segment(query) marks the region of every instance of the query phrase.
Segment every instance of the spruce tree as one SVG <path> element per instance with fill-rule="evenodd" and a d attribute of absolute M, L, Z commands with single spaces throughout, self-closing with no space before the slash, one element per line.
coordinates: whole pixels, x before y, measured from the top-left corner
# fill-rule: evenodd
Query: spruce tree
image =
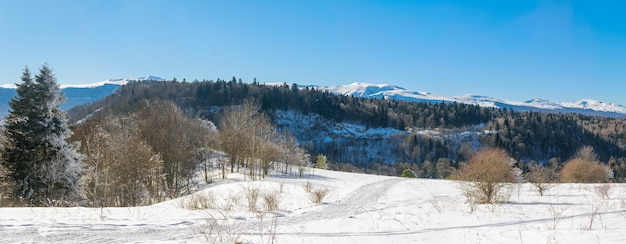
<path fill-rule="evenodd" d="M 9 170 L 9 176 L 15 183 L 14 196 L 27 200 L 38 206 L 72 201 L 78 199 L 78 179 L 80 171 L 80 156 L 75 145 L 68 144 L 66 140 L 71 135 L 64 112 L 60 109 L 60 105 L 64 100 L 51 69 L 44 64 L 33 82 L 29 69 L 25 68 L 22 77 L 22 84 L 17 84 L 17 96 L 11 99 L 10 104 L 11 110 L 5 119 L 4 137 L 6 138 L 2 155 L 2 162 Z"/>

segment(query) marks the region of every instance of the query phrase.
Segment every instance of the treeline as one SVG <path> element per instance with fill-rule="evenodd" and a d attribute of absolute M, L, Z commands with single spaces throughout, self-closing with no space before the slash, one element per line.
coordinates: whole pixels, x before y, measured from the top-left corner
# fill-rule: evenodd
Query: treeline
<path fill-rule="evenodd" d="M 223 80 L 194 82 L 158 81 L 132 82 L 124 86 L 113 95 L 101 101 L 90 105 L 82 106 L 70 110 L 70 121 L 74 122 L 85 117 L 94 111 L 108 104 L 113 106 L 118 110 L 126 110 L 139 101 L 146 99 L 163 99 L 175 101 L 180 107 L 192 109 L 204 118 L 213 118 L 214 114 L 209 108 L 241 104 L 244 99 L 251 98 L 260 102 L 262 111 L 279 110 L 296 110 L 305 113 L 315 113 L 333 121 L 349 121 L 363 123 L 372 127 L 387 127 L 401 129 L 408 127 L 443 127 L 450 128 L 485 123 L 491 119 L 496 110 L 480 108 L 479 106 L 457 103 L 446 103 L 434 104 L 391 100 L 369 99 L 350 96 L 338 96 L 327 91 L 306 87 L 300 90 L 296 84 L 288 85 L 266 85 L 255 82 L 249 84 L 238 81 L 233 76 L 233 80 L 227 82 Z"/>
<path fill-rule="evenodd" d="M 266 116 L 259 112 L 259 106 L 247 99 L 242 105 L 226 107 L 220 115 L 218 120 L 221 126 L 217 127 L 211 122 L 185 115 L 183 111 L 171 101 L 161 100 L 142 100 L 130 107 L 130 112 L 102 113 L 74 127 L 75 133 L 70 141 L 80 141 L 85 172 L 83 176 L 83 193 L 87 199 L 87 206 L 129 206 L 146 205 L 190 194 L 197 183 L 194 179 L 203 178 L 206 184 L 220 179 L 225 179 L 227 173 L 240 172 L 246 175 L 246 179 L 254 180 L 262 178 L 272 169 L 285 174 L 293 173 L 297 170 L 301 175 L 309 164 L 308 156 L 289 134 L 280 133 Z M 225 153 L 228 160 L 215 159 L 221 152 Z"/>
<path fill-rule="evenodd" d="M 173 101 L 187 113 L 216 122 L 221 107 L 239 104 L 249 97 L 259 102 L 262 111 L 269 115 L 278 110 L 291 110 L 306 114 L 317 114 L 330 121 L 359 123 L 371 127 L 393 128 L 403 130 L 410 128 L 413 132 L 399 135 L 381 142 L 371 143 L 360 140 L 337 142 L 321 142 L 312 144 L 293 133 L 307 148 L 311 154 L 323 154 L 328 156 L 329 161 L 344 168 L 352 168 L 348 165 L 357 166 L 358 170 L 388 174 L 399 174 L 392 164 L 426 168 L 424 177 L 442 177 L 436 172 L 437 164 L 445 172 L 456 168 L 480 147 L 491 147 L 502 148 L 523 164 L 533 162 L 544 164 L 551 162 L 561 163 L 573 157 L 578 149 L 587 145 L 592 146 L 601 161 L 610 165 L 614 170 L 616 178 L 623 178 L 626 153 L 626 123 L 621 119 L 565 114 L 530 112 L 517 112 L 505 109 L 484 108 L 480 106 L 456 103 L 423 103 L 378 99 L 370 99 L 338 95 L 311 87 L 300 87 L 296 84 L 265 85 L 255 81 L 250 84 L 234 77 L 229 81 L 219 79 L 189 82 L 167 81 L 135 82 L 127 84 L 114 94 L 99 102 L 70 110 L 71 121 L 76 121 L 100 109 L 127 110 L 142 100 L 161 99 Z M 384 149 L 369 148 L 368 150 L 381 150 L 377 158 L 359 158 L 345 156 L 355 153 L 354 147 L 384 144 Z M 470 130 L 476 133 L 478 138 L 467 138 L 458 135 Z M 420 134 L 424 130 L 434 130 L 440 133 L 436 136 Z M 431 166 L 436 170 L 428 170 Z"/>

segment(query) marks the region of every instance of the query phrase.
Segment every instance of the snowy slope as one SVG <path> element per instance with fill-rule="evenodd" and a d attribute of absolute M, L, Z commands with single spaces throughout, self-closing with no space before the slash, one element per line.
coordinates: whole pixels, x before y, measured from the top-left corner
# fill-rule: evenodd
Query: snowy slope
<path fill-rule="evenodd" d="M 513 190 L 509 203 L 494 205 L 479 205 L 473 210 L 466 202 L 455 181 L 444 180 L 409 179 L 309 169 L 302 180 L 292 175 L 278 174 L 256 182 L 243 181 L 243 175 L 231 174 L 227 180 L 204 186 L 197 192 L 189 196 L 145 207 L 111 208 L 0 208 L 0 242 L 5 243 L 234 243 L 238 241 L 245 243 L 577 243 L 623 243 L 626 226 L 626 184 L 612 184 L 607 198 L 600 198 L 595 189 L 597 185 L 558 184 L 544 196 L 539 196 L 530 184 L 522 184 Z M 249 212 L 245 189 L 259 189 L 262 195 L 271 191 L 278 195 L 279 209 L 275 214 L 265 211 L 263 196 L 256 203 L 259 212 Z M 320 205 L 312 203 L 304 187 L 308 182 L 316 189 L 327 188 L 329 192 Z M 214 199 L 210 208 L 193 209 L 189 207 L 196 199 Z"/>
<path fill-rule="evenodd" d="M 574 102 L 553 102 L 542 99 L 533 99 L 528 101 L 520 102 L 470 94 L 462 96 L 442 96 L 424 92 L 411 91 L 397 86 L 385 84 L 357 83 L 353 83 L 348 85 L 334 86 L 321 86 L 317 88 L 326 90 L 338 94 L 368 98 L 380 98 L 409 101 L 422 102 L 454 102 L 479 105 L 483 107 L 508 108 L 520 111 L 535 111 L 565 113 L 578 113 L 588 115 L 594 115 L 626 118 L 626 106 L 610 103 L 589 99 L 585 99 Z"/>

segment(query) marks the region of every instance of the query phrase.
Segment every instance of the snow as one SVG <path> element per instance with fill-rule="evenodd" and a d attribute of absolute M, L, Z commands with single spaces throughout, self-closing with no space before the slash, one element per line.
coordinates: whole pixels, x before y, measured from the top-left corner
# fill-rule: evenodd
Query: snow
<path fill-rule="evenodd" d="M 515 188 L 508 203 L 493 205 L 479 205 L 473 210 L 466 202 L 455 181 L 445 180 L 410 179 L 329 171 L 312 169 L 304 179 L 278 174 L 256 182 L 245 181 L 242 174 L 230 174 L 229 179 L 205 186 L 199 191 L 189 196 L 145 207 L 115 208 L 0 208 L 0 241 L 4 243 L 18 242 L 53 243 L 116 243 L 120 242 L 153 243 L 200 243 L 221 241 L 231 243 L 237 240 L 247 243 L 268 243 L 275 236 L 275 243 L 622 243 L 626 227 L 626 187 L 621 184 L 610 184 L 609 199 L 603 199 L 596 192 L 597 185 L 559 184 L 540 197 L 530 184 L 522 184 Z M 276 215 L 263 211 L 263 200 L 259 199 L 257 205 L 261 212 L 248 212 L 245 188 L 257 188 L 262 192 L 276 192 L 280 197 L 279 210 Z M 197 209 L 185 208 L 185 203 L 198 196 L 212 196 L 216 199 L 214 209 Z M 320 205 L 312 203 L 304 187 L 308 182 L 316 189 L 327 188 L 330 192 Z M 213 223 L 223 224 L 218 229 Z"/>
<path fill-rule="evenodd" d="M 511 108 L 522 111 L 542 111 L 551 112 L 580 113 L 590 115 L 596 115 L 626 117 L 626 107 L 622 105 L 599 101 L 591 99 L 584 99 L 574 102 L 554 102 L 543 99 L 534 99 L 522 102 L 509 100 L 500 99 L 492 97 L 470 94 L 459 96 L 443 96 L 425 92 L 418 92 L 407 90 L 401 87 L 387 84 L 377 84 L 356 82 L 348 85 L 332 86 L 322 86 L 316 88 L 327 90 L 336 94 L 369 98 L 380 98 L 418 102 L 454 102 L 478 105 L 482 107 L 501 108 Z"/>
<path fill-rule="evenodd" d="M 93 88 L 103 86 L 108 84 L 115 85 L 120 85 L 118 86 L 124 85 L 131 81 L 163 81 L 163 78 L 151 75 L 146 76 L 138 78 L 125 78 L 109 79 L 99 82 L 97 82 L 89 84 L 63 84 L 59 87 L 63 89 L 68 88 Z"/>
<path fill-rule="evenodd" d="M 317 114 L 304 114 L 298 111 L 290 110 L 286 111 L 282 110 L 275 110 L 272 114 L 274 118 L 274 122 L 278 125 L 288 127 L 292 133 L 297 133 L 302 130 L 311 131 L 312 127 L 323 128 L 328 132 L 327 138 L 345 138 L 360 139 L 387 138 L 396 134 L 403 134 L 407 132 L 391 128 L 375 127 L 368 127 L 362 124 L 346 122 L 336 122 L 330 121 Z M 303 128 L 295 128 L 297 127 L 305 127 Z"/>

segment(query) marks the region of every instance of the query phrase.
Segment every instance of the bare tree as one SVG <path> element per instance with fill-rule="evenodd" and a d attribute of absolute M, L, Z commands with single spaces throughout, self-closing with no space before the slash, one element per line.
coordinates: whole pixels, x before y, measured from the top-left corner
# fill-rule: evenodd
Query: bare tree
<path fill-rule="evenodd" d="M 132 206 L 152 204 L 163 199 L 165 177 L 163 173 L 163 163 L 158 154 L 140 137 L 138 124 L 132 116 L 123 116 L 119 117 L 108 117 L 100 124 L 90 125 L 84 136 L 82 151 L 85 156 L 84 163 L 85 172 L 82 185 L 87 198 L 92 206 L 100 207 L 111 206 Z"/>
<path fill-rule="evenodd" d="M 187 117 L 173 102 L 167 101 L 145 101 L 135 110 L 141 120 L 140 125 L 141 135 L 152 149 L 160 155 L 163 162 L 163 166 L 170 197 L 176 197 L 188 192 L 190 188 L 191 175 L 197 165 L 198 159 L 198 149 L 206 146 L 207 142 L 207 136 L 211 134 L 210 129 L 204 125 L 202 121 Z"/>
<path fill-rule="evenodd" d="M 200 146 L 202 147 L 196 149 L 196 155 L 199 161 L 202 162 L 202 166 L 206 183 L 212 182 L 211 169 L 212 165 L 211 164 L 209 155 L 213 154 L 218 151 L 219 145 L 219 141 L 217 128 L 215 126 L 211 121 L 199 120 L 199 123 L 196 123 L 194 128 L 191 129 L 204 137 L 201 142 L 205 142 Z"/>
<path fill-rule="evenodd" d="M 241 106 L 233 106 L 225 109 L 224 115 L 220 118 L 218 126 L 219 130 L 219 138 L 221 149 L 230 156 L 230 161 L 231 173 L 234 173 L 234 168 L 237 163 L 245 158 L 246 154 L 250 154 L 251 148 L 251 143 L 254 143 L 252 134 L 254 122 L 253 120 L 255 116 L 257 116 L 260 108 L 257 103 L 252 100 L 246 100 Z M 225 176 L 225 170 L 223 167 L 223 179 Z"/>
<path fill-rule="evenodd" d="M 529 182 L 533 184 L 542 197 L 546 191 L 552 188 L 554 182 L 557 180 L 558 176 L 556 171 L 553 167 L 549 165 L 545 166 L 540 165 L 536 163 L 532 163 L 528 165 L 529 171 L 526 176 L 526 178 Z"/>
<path fill-rule="evenodd" d="M 462 181 L 460 187 L 470 202 L 479 203 L 495 203 L 505 201 L 507 197 L 504 191 L 509 183 L 519 182 L 519 170 L 513 167 L 514 162 L 506 152 L 500 149 L 484 149 L 477 152 L 469 159 L 468 163 L 463 164 L 456 177 Z"/>
<path fill-rule="evenodd" d="M 233 106 L 225 109 L 223 116 L 219 119 L 219 138 L 221 149 L 230 156 L 231 173 L 237 164 L 237 170 L 242 166 L 247 167 L 250 179 L 254 180 L 258 177 L 264 177 L 277 162 L 282 161 L 285 163 L 285 170 L 287 170 L 287 164 L 301 161 L 305 153 L 298 148 L 297 143 L 293 137 L 286 136 L 280 133 L 272 123 L 269 117 L 259 111 L 260 107 L 254 100 L 248 99 L 241 105 Z M 225 169 L 223 168 L 222 175 L 225 176 Z"/>
<path fill-rule="evenodd" d="M 288 175 L 290 167 L 296 167 L 300 168 L 302 166 L 306 166 L 309 160 L 308 156 L 305 150 L 299 147 L 297 141 L 290 133 L 286 133 L 282 142 L 283 153 L 282 158 L 284 165 L 284 173 Z"/>
<path fill-rule="evenodd" d="M 569 183 L 597 183 L 606 182 L 611 176 L 611 171 L 609 167 L 600 163 L 597 159 L 597 157 L 593 150 L 593 148 L 589 146 L 585 146 L 580 149 L 579 150 L 574 158 L 566 162 L 560 172 L 560 178 L 562 182 Z"/>

